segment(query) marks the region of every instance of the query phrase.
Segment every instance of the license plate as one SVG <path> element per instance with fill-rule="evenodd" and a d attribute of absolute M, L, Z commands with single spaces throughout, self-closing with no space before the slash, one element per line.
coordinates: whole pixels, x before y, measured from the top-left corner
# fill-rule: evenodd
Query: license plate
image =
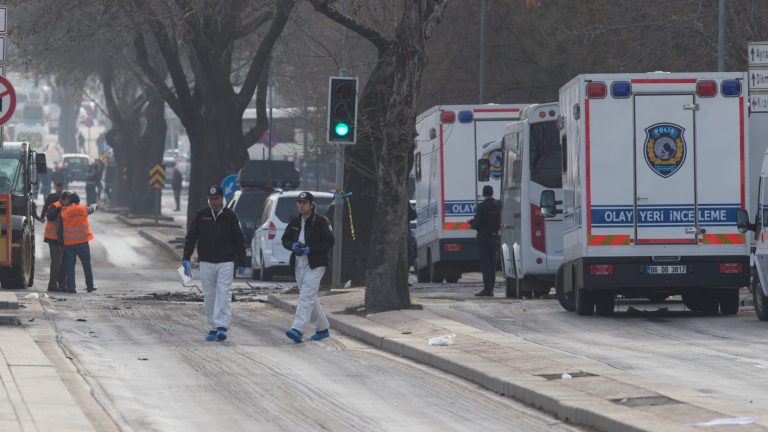
<path fill-rule="evenodd" d="M 686 274 L 687 270 L 685 265 L 666 265 L 662 266 L 647 266 L 647 274 Z"/>

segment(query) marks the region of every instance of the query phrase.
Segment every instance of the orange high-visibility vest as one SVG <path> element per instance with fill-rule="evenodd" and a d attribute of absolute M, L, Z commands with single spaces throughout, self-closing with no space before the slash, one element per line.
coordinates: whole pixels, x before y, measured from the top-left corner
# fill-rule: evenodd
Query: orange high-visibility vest
<path fill-rule="evenodd" d="M 72 245 L 87 242 L 94 239 L 88 220 L 88 212 L 87 207 L 80 205 L 70 205 L 61 212 L 63 227 L 64 245 Z"/>
<path fill-rule="evenodd" d="M 58 217 L 52 222 L 46 219 L 46 223 L 45 227 L 44 238 L 53 240 L 57 240 L 56 222 L 58 219 Z M 56 207 L 61 207 L 62 205 L 60 201 L 58 201 L 53 204 Z"/>

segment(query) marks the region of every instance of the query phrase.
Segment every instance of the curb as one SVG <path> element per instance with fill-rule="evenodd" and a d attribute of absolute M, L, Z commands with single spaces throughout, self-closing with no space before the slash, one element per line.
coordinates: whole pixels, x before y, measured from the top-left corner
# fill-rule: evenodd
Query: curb
<path fill-rule="evenodd" d="M 587 426 L 606 432 L 683 431 L 690 429 L 671 419 L 617 404 L 612 401 L 572 390 L 554 381 L 542 382 L 505 370 L 503 366 L 485 363 L 483 358 L 445 348 L 440 354 L 427 350 L 425 341 L 402 337 L 399 331 L 353 315 L 338 315 L 328 314 L 327 318 L 332 327 L 339 331 L 376 347 L 411 359 L 471 381 L 501 395 L 512 397 L 523 403 L 539 408 L 565 422 Z M 268 302 L 292 314 L 297 307 L 275 295 L 268 295 Z M 685 397 L 678 401 L 683 404 L 688 404 Z"/>
<path fill-rule="evenodd" d="M 159 246 L 171 254 L 175 258 L 180 262 L 183 260 L 182 256 L 176 251 L 174 247 L 167 243 L 155 237 L 148 233 L 143 230 L 139 230 L 138 234 L 147 240 Z"/>
<path fill-rule="evenodd" d="M 18 316 L 12 315 L 0 315 L 0 325 L 6 325 L 17 326 L 21 325 L 21 322 Z"/>

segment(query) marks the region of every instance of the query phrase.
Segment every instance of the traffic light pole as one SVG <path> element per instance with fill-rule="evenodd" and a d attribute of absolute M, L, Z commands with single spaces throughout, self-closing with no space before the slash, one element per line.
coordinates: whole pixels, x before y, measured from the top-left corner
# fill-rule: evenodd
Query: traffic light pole
<path fill-rule="evenodd" d="M 338 197 L 339 193 L 335 193 L 336 196 L 335 201 L 333 226 L 335 242 L 333 250 L 332 283 L 331 289 L 342 288 L 340 278 L 342 259 L 342 226 L 343 204 L 343 198 Z M 336 150 L 337 154 L 336 161 L 335 186 L 335 190 L 340 191 L 344 191 L 344 167 L 345 163 L 344 156 L 344 145 L 336 143 Z M 343 67 L 339 69 L 339 76 L 343 77 L 347 76 L 347 69 Z"/>

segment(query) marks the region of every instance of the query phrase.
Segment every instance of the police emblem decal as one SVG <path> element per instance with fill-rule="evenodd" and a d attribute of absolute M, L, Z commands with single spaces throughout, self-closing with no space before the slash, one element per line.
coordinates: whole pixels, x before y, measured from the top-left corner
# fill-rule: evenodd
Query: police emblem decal
<path fill-rule="evenodd" d="M 687 153 L 687 148 L 684 136 L 685 129 L 678 125 L 670 123 L 657 123 L 645 129 L 646 135 L 643 152 L 648 165 L 655 173 L 664 178 L 669 177 L 678 171 L 683 165 L 685 161 Z"/>
<path fill-rule="evenodd" d="M 215 194 L 216 192 L 216 188 L 211 188 L 210 190 L 210 194 Z"/>

